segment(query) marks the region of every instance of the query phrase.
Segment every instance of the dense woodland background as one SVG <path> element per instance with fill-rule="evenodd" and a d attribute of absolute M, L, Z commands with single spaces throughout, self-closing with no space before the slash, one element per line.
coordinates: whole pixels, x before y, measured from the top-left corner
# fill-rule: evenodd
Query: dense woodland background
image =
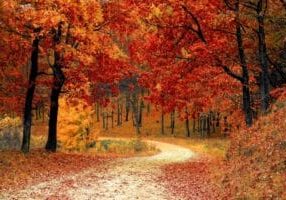
<path fill-rule="evenodd" d="M 158 137 L 162 140 L 172 137 L 181 138 L 202 139 L 206 142 L 219 139 L 223 141 L 227 152 L 214 163 L 215 171 L 220 173 L 214 179 L 220 195 L 219 199 L 228 197 L 252 199 L 285 199 L 286 155 L 286 116 L 285 112 L 286 80 L 286 0 L 163 0 L 144 1 L 114 0 L 107 1 L 81 0 L 12 0 L 6 1 L 0 0 L 0 148 L 5 154 L 14 148 L 28 154 L 31 148 L 45 148 L 48 152 L 63 151 L 85 151 L 94 145 L 98 136 L 129 137 Z"/>

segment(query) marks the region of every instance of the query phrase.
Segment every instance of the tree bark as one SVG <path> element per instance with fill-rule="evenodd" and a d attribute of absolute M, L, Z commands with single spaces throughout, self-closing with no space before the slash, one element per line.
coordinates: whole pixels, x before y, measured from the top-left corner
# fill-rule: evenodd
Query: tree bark
<path fill-rule="evenodd" d="M 249 75 L 248 68 L 246 60 L 246 58 L 244 50 L 242 34 L 240 20 L 240 2 L 241 1 L 237 0 L 235 5 L 236 19 L 236 35 L 238 48 L 239 54 L 240 63 L 242 68 L 242 72 L 243 96 L 243 108 L 245 115 L 245 121 L 247 126 L 249 127 L 252 125 L 253 121 L 253 119 L 251 107 L 251 99 L 249 85 Z"/>
<path fill-rule="evenodd" d="M 28 153 L 30 149 L 31 126 L 32 124 L 32 106 L 36 85 L 36 80 L 38 72 L 38 68 L 39 48 L 39 38 L 35 38 L 32 45 L 31 64 L 31 66 L 29 78 L 29 84 L 28 89 L 26 95 L 24 112 L 23 129 L 23 137 L 21 150 L 25 153 Z"/>
<path fill-rule="evenodd" d="M 125 121 L 128 122 L 129 120 L 130 105 L 130 94 L 127 94 L 126 97 L 125 107 L 126 111 L 125 117 Z"/>
<path fill-rule="evenodd" d="M 171 129 L 171 134 L 174 135 L 175 125 L 175 110 L 171 112 L 171 125 L 170 123 L 171 127 L 170 125 Z"/>
<path fill-rule="evenodd" d="M 190 132 L 190 128 L 189 123 L 190 125 L 189 121 L 189 117 L 187 117 L 185 121 L 186 129 L 186 133 L 188 138 L 189 137 L 191 136 Z"/>
<path fill-rule="evenodd" d="M 136 134 L 139 135 L 140 135 L 140 129 L 139 118 L 138 103 L 138 97 L 135 92 L 133 92 L 132 97 L 132 99 L 130 101 L 132 105 L 133 110 L 134 122 L 136 129 Z"/>
<path fill-rule="evenodd" d="M 118 99 L 117 106 L 117 126 L 120 126 L 121 124 L 121 109 L 120 104 Z"/>
<path fill-rule="evenodd" d="M 111 127 L 114 128 L 114 111 L 112 109 L 111 116 Z"/>
<path fill-rule="evenodd" d="M 164 127 L 165 126 L 164 123 L 165 125 L 164 120 L 164 114 L 162 110 L 161 117 L 161 135 L 164 135 L 165 134 Z"/>
<path fill-rule="evenodd" d="M 258 4 L 257 5 L 257 14 L 258 30 L 257 35 L 258 33 L 259 43 L 258 42 L 259 50 L 259 59 L 261 67 L 260 81 L 261 101 L 261 109 L 263 113 L 266 113 L 269 107 L 270 101 L 270 91 L 269 86 L 270 88 L 269 73 L 269 69 L 267 55 L 267 49 L 265 37 L 265 31 L 264 24 L 265 14 L 267 7 L 267 0 L 259 0 Z"/>
<path fill-rule="evenodd" d="M 151 106 L 149 101 L 147 104 L 147 115 L 148 117 L 151 111 Z M 150 96 L 150 92 L 151 91 L 147 90 L 147 95 Z"/>
<path fill-rule="evenodd" d="M 196 120 L 197 119 L 193 118 L 193 129 L 192 127 L 193 131 L 193 134 L 196 134 Z"/>
<path fill-rule="evenodd" d="M 143 113 L 144 103 L 142 99 L 140 100 L 139 111 L 139 125 L 142 126 L 143 120 Z"/>
<path fill-rule="evenodd" d="M 98 102 L 96 104 L 96 116 L 97 122 L 100 122 L 100 107 L 99 109 L 100 106 Z"/>
<path fill-rule="evenodd" d="M 51 67 L 53 71 L 53 75 L 54 77 L 51 94 L 50 99 L 50 110 L 49 127 L 48 140 L 46 146 L 46 150 L 48 151 L 55 152 L 57 148 L 57 127 L 58 117 L 59 101 L 59 97 L 63 86 L 65 81 L 65 77 L 63 71 L 62 72 L 61 57 L 60 53 L 55 47 L 54 53 L 54 63 Z M 56 32 L 55 30 L 54 42 L 56 47 L 61 41 L 62 32 L 62 28 L 60 23 Z"/>

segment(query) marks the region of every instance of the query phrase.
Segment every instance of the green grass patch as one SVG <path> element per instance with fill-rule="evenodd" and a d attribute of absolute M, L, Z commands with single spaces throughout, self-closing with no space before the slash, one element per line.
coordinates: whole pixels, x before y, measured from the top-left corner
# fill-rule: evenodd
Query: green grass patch
<path fill-rule="evenodd" d="M 95 142 L 93 146 L 90 147 L 88 151 L 90 152 L 102 154 L 107 154 L 112 153 L 110 154 L 129 155 L 143 155 L 141 156 L 155 154 L 160 150 L 157 150 L 155 146 L 148 144 L 147 143 L 143 141 L 138 139 L 128 140 L 117 140 L 108 139 L 104 140 L 100 140 Z"/>

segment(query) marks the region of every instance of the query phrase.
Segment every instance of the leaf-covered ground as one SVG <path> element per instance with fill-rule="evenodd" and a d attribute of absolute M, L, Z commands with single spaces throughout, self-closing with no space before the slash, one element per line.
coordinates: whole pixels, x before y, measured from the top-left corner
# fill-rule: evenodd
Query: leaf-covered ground
<path fill-rule="evenodd" d="M 222 174 L 221 178 L 221 188 L 220 190 L 221 198 L 226 198 L 230 196 L 234 199 L 286 199 L 286 116 L 286 107 L 285 100 L 272 108 L 272 111 L 266 116 L 261 117 L 251 128 L 239 131 L 231 135 L 231 144 L 226 156 L 227 158 L 221 165 Z"/>
<path fill-rule="evenodd" d="M 212 173 L 210 169 L 214 163 L 214 161 L 210 159 L 204 158 L 197 158 L 199 159 L 192 160 L 188 162 L 178 163 L 167 165 L 162 168 L 163 172 L 159 180 L 163 180 L 167 188 L 172 194 L 177 195 L 179 199 L 204 200 L 214 200 L 219 199 L 216 186 L 211 182 Z"/>
<path fill-rule="evenodd" d="M 164 143 L 149 141 L 157 146 L 161 151 L 158 155 L 146 157 L 120 158 L 112 160 L 94 157 L 79 155 L 75 155 L 36 153 L 32 153 L 30 156 L 31 163 L 20 155 L 19 156 L 23 163 L 20 169 L 9 172 L 8 174 L 23 172 L 28 165 L 38 168 L 36 170 L 30 169 L 21 178 L 15 177 L 20 181 L 17 185 L 21 187 L 8 190 L 7 192 L 2 185 L 0 199 L 98 199 L 102 200 L 109 199 L 127 200 L 138 199 L 158 200 L 187 199 L 210 199 L 207 195 L 210 190 L 204 176 L 205 172 L 204 164 L 196 160 L 196 155 L 191 150 L 175 145 Z M 190 184 L 190 188 L 183 185 L 187 183 Z M 10 181 L 6 181 L 3 185 L 8 185 Z M 29 184 L 25 189 L 24 182 Z M 8 165 L 5 170 L 9 170 Z M 23 179 L 28 176 L 31 178 Z M 14 181 L 9 180 L 15 185 Z"/>
<path fill-rule="evenodd" d="M 19 190 L 41 182 L 51 180 L 63 176 L 70 174 L 77 173 L 83 170 L 90 168 L 98 168 L 102 167 L 102 164 L 107 162 L 111 160 L 111 158 L 107 158 L 88 155 L 77 154 L 55 153 L 52 154 L 37 150 L 38 151 L 33 151 L 29 154 L 25 155 L 19 152 L 5 151 L 0 152 L 0 175 L 1 179 L 0 184 L 0 194 L 9 191 Z"/>

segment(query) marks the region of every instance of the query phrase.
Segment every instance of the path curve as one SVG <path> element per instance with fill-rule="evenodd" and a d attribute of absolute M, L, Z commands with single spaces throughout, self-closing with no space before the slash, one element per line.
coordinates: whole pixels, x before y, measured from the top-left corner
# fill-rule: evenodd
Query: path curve
<path fill-rule="evenodd" d="M 155 145 L 161 152 L 151 157 L 138 157 L 119 159 L 112 161 L 108 164 L 107 169 L 103 172 L 98 171 L 98 169 L 89 169 L 77 174 L 57 178 L 57 179 L 41 183 L 13 193 L 0 194 L 0 199 L 6 200 L 10 199 L 29 200 L 53 199 L 90 200 L 135 200 L 139 199 L 146 200 L 167 200 L 178 199 L 168 192 L 164 185 L 157 180 L 161 173 L 160 167 L 161 167 L 167 164 L 183 162 L 195 157 L 195 155 L 191 150 L 175 145 L 155 141 L 145 140 L 147 143 Z"/>

